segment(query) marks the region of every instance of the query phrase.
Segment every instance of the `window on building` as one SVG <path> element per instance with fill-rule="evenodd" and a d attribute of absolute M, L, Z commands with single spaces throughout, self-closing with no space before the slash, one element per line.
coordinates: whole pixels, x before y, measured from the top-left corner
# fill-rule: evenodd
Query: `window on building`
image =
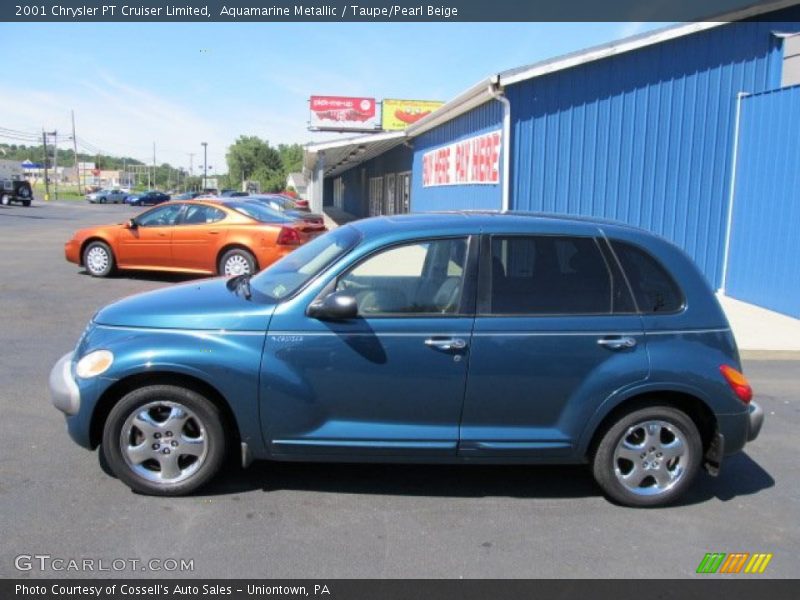
<path fill-rule="evenodd" d="M 397 212 L 395 204 L 396 198 L 396 174 L 388 174 L 386 177 L 386 191 L 385 198 L 384 213 L 389 215 L 394 214 Z"/>
<path fill-rule="evenodd" d="M 338 210 L 343 210 L 344 206 L 344 183 L 341 177 L 337 177 L 333 183 L 333 199 L 334 205 Z"/>
<path fill-rule="evenodd" d="M 355 296 L 358 303 L 359 313 L 365 316 L 386 315 L 419 315 L 454 314 L 458 312 L 461 298 L 467 243 L 465 238 L 423 241 L 393 247 L 369 257 L 339 279 L 336 290 L 345 290 Z"/>
<path fill-rule="evenodd" d="M 383 177 L 370 178 L 369 199 L 369 212 L 370 216 L 377 216 L 382 214 L 383 206 Z"/>
<path fill-rule="evenodd" d="M 654 313 L 675 312 L 681 309 L 684 303 L 684 297 L 679 287 L 658 261 L 643 250 L 631 244 L 618 241 L 611 241 L 612 246 L 624 270 L 630 284 L 640 312 L 645 313 Z"/>
<path fill-rule="evenodd" d="M 613 309 L 613 278 L 597 242 L 592 238 L 550 236 L 492 237 L 491 310 L 492 314 L 527 314 L 546 315 L 569 314 L 611 314 Z"/>
<path fill-rule="evenodd" d="M 398 213 L 410 213 L 410 200 L 411 178 L 411 173 L 408 172 L 398 174 L 397 182 L 398 194 Z"/>

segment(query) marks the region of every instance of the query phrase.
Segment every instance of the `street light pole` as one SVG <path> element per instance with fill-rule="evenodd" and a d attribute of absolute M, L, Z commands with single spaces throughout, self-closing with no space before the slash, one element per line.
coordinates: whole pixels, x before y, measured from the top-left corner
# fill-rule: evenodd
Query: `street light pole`
<path fill-rule="evenodd" d="M 202 142 L 201 144 L 204 149 L 204 165 L 203 184 L 202 188 L 203 193 L 207 187 L 207 142 Z"/>

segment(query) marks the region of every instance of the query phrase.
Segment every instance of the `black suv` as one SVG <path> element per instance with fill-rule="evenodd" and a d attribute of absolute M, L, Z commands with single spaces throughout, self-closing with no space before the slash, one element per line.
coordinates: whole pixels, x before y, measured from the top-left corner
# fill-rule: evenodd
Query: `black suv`
<path fill-rule="evenodd" d="M 33 196 L 32 189 L 29 182 L 22 180 L 18 180 L 0 179 L 0 204 L 4 205 L 8 205 L 12 202 L 19 202 L 26 206 L 30 206 Z"/>

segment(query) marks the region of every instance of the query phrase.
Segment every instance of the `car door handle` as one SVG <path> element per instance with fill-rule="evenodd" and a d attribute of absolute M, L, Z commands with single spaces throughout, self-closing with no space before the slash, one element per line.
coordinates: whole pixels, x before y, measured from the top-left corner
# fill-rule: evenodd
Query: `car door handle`
<path fill-rule="evenodd" d="M 466 348 L 467 342 L 461 338 L 429 338 L 424 341 L 426 346 L 443 351 L 460 350 Z"/>
<path fill-rule="evenodd" d="M 207 233 L 212 234 L 219 234 L 219 231 L 217 230 L 211 230 Z"/>
<path fill-rule="evenodd" d="M 617 337 L 606 337 L 598 339 L 597 342 L 600 345 L 613 350 L 629 349 L 635 347 L 637 343 L 636 339 L 630 336 L 619 336 Z"/>

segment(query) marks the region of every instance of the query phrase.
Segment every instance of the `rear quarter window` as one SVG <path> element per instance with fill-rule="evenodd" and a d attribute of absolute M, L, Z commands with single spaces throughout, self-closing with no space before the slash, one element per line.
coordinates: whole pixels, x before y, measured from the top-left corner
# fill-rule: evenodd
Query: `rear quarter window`
<path fill-rule="evenodd" d="M 684 294 L 669 272 L 652 256 L 643 249 L 628 243 L 612 240 L 611 245 L 620 262 L 630 284 L 632 291 L 640 312 L 647 314 L 679 312 L 684 304 Z"/>

